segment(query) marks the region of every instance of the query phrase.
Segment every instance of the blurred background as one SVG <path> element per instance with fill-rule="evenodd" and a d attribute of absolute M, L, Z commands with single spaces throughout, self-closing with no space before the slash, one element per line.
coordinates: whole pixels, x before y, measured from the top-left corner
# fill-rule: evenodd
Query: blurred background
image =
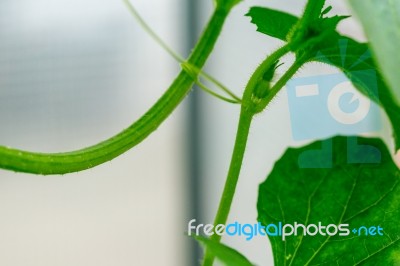
<path fill-rule="evenodd" d="M 212 223 L 223 186 L 233 146 L 240 106 L 222 102 L 196 89 L 161 127 L 140 145 L 114 160 L 93 169 L 74 174 L 45 177 L 0 171 L 0 265 L 14 266 L 163 265 L 197 265 L 201 255 L 197 245 L 186 236 L 188 221 L 194 218 L 200 223 Z M 179 71 L 179 67 L 138 25 L 128 12 L 122 1 L 66 0 L 2 0 L 0 6 L 0 145 L 41 152 L 70 151 L 94 144 L 120 132 L 143 114 L 167 88 Z M 276 8 L 299 15 L 305 0 L 275 0 L 248 1 L 239 5 L 229 17 L 213 54 L 205 68 L 240 96 L 251 73 L 268 53 L 282 44 L 257 32 L 255 28 L 244 15 L 250 6 L 261 5 Z M 258 187 L 287 146 L 298 146 L 305 143 L 292 141 L 286 92 L 282 91 L 267 111 L 257 117 L 252 128 L 241 177 L 229 222 L 256 223 L 256 204 Z M 133 0 L 133 4 L 157 33 L 180 54 L 186 57 L 212 11 L 212 1 L 178 0 Z M 272 265 L 272 255 L 267 238 L 256 238 L 249 242 L 242 238 L 224 238 L 224 242 L 239 250 L 258 265 Z M 359 26 L 353 17 L 340 24 L 340 31 L 359 40 L 365 39 Z M 335 69 L 321 65 L 308 65 L 297 76 L 337 73 Z M 350 14 L 344 1 L 330 1 L 335 13 Z"/>

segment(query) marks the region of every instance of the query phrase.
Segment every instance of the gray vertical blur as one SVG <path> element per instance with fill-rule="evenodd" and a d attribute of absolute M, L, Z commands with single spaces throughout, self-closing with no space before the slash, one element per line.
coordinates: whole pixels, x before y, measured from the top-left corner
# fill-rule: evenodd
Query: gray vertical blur
<path fill-rule="evenodd" d="M 46 152 L 68 151 L 92 145 L 117 133 L 135 120 L 149 108 L 166 89 L 178 71 L 178 65 L 165 54 L 137 25 L 121 1 L 69 0 L 2 0 L 0 4 L 0 144 L 30 150 Z M 96 168 L 75 174 L 45 177 L 0 171 L 0 265 L 14 266 L 125 265 L 186 265 L 188 250 L 185 244 L 184 228 L 185 210 L 183 151 L 182 143 L 184 118 L 181 107 L 158 131 L 140 145 L 117 159 Z M 145 18 L 173 47 L 182 51 L 182 0 L 143 0 L 133 2 Z"/>
<path fill-rule="evenodd" d="M 186 124 L 187 130 L 187 141 L 186 150 L 188 154 L 188 176 L 190 193 L 188 195 L 188 214 L 189 216 L 187 220 L 198 219 L 201 217 L 201 200 L 203 191 L 200 188 L 202 175 L 203 174 L 201 161 L 202 151 L 201 133 L 202 134 L 200 121 L 202 109 L 201 101 L 202 91 L 195 85 L 194 89 L 188 97 L 188 119 Z M 188 40 L 188 48 L 193 47 L 199 37 L 202 28 L 206 21 L 204 21 L 201 10 L 203 8 L 205 1 L 187 0 L 187 16 L 188 26 L 186 27 Z M 191 241 L 190 243 L 191 249 L 189 265 L 198 266 L 202 256 L 202 249 L 196 241 Z"/>

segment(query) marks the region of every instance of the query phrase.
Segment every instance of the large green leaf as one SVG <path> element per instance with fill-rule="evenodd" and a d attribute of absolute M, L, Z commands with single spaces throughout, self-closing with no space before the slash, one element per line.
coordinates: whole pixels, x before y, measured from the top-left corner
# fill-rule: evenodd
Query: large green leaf
<path fill-rule="evenodd" d="M 398 68 L 400 65 L 400 54 L 398 50 L 400 46 L 400 1 L 394 0 L 350 0 L 349 2 L 360 19 L 364 27 L 364 29 L 371 43 L 371 47 L 373 51 L 378 64 L 383 71 L 383 74 L 387 82 L 394 92 L 399 100 L 400 98 L 400 76 L 398 73 Z"/>
<path fill-rule="evenodd" d="M 245 257 L 237 251 L 223 244 L 204 237 L 195 237 L 195 239 L 199 242 L 218 259 L 223 263 L 228 266 L 253 266 L 253 264 Z"/>
<path fill-rule="evenodd" d="M 380 104 L 386 112 L 391 122 L 394 131 L 395 145 L 396 149 L 400 149 L 400 106 L 392 94 L 392 92 L 386 84 L 381 73 L 373 60 L 369 51 L 368 44 L 364 43 L 360 43 L 338 33 L 334 32 L 327 38 L 316 46 L 312 46 L 308 52 L 310 56 L 309 60 L 323 62 L 336 67 L 343 71 L 358 90 Z M 248 15 L 252 18 L 252 22 L 257 25 L 259 31 L 266 34 L 280 39 L 286 41 L 292 29 L 296 29 L 298 19 L 294 20 L 292 16 L 281 12 L 259 7 L 252 7 Z M 345 17 L 335 16 L 331 18 L 324 18 L 325 26 L 314 25 L 313 28 L 324 27 L 330 27 L 336 24 Z M 291 17 L 286 25 L 282 22 L 289 16 Z M 266 19 L 269 16 L 273 17 L 276 22 Z M 279 34 L 274 33 L 280 30 Z"/>
<path fill-rule="evenodd" d="M 319 141 L 298 149 L 289 149 L 277 163 L 265 182 L 260 185 L 258 201 L 258 219 L 263 225 L 283 223 L 288 224 L 301 223 L 306 225 L 322 223 L 322 225 L 335 224 L 349 224 L 350 231 L 348 236 L 324 236 L 320 235 L 312 236 L 305 236 L 300 232 L 298 236 L 288 236 L 284 242 L 280 236 L 270 236 L 276 265 L 395 265 L 400 265 L 400 229 L 399 225 L 400 217 L 400 172 L 393 162 L 390 154 L 381 140 L 375 139 L 358 139 L 357 145 L 354 138 L 336 137 L 323 141 Z M 358 229 L 362 226 L 370 227 L 374 226 L 383 228 L 383 235 L 366 236 L 364 230 L 360 236 L 357 231 L 353 233 L 353 229 Z M 329 164 L 330 168 L 320 168 Z"/>

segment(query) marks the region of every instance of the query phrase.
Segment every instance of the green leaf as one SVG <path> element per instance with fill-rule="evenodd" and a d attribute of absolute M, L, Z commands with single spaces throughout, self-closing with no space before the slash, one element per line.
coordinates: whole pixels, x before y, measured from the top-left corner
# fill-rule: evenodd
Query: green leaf
<path fill-rule="evenodd" d="M 319 51 L 315 51 L 315 56 L 311 60 L 326 63 L 341 69 L 344 73 L 358 90 L 382 106 L 386 112 L 390 120 L 394 130 L 395 145 L 398 150 L 400 147 L 400 106 L 393 96 L 392 92 L 386 84 L 382 76 L 374 62 L 369 49 L 368 44 L 355 41 L 350 38 L 337 34 L 329 39 L 323 44 L 323 48 Z"/>
<path fill-rule="evenodd" d="M 323 34 L 327 35 L 327 32 L 331 32 L 334 34 L 338 23 L 342 20 L 349 17 L 347 16 L 342 16 L 324 17 L 325 14 L 331 10 L 331 6 L 321 11 L 324 1 L 315 1 L 313 6 L 309 4 L 305 12 L 305 16 L 307 13 L 308 20 L 304 17 L 300 20 L 295 16 L 284 12 L 262 7 L 252 7 L 246 15 L 251 17 L 251 22 L 257 26 L 257 31 L 284 41 L 297 42 L 301 43 L 319 35 Z M 316 15 L 312 12 L 317 12 Z"/>
<path fill-rule="evenodd" d="M 257 31 L 278 39 L 285 41 L 287 41 L 287 37 L 290 31 L 297 22 L 298 18 L 290 14 L 283 12 L 267 8 L 261 7 L 252 7 L 246 15 L 247 16 L 251 17 L 251 22 L 257 26 Z"/>
<path fill-rule="evenodd" d="M 400 46 L 400 1 L 388 0 L 350 0 L 349 2 L 360 19 L 364 27 L 366 33 L 371 43 L 371 47 L 374 53 L 374 56 L 379 66 L 382 70 L 384 76 L 388 84 L 397 96 L 397 99 L 400 99 L 400 76 L 398 73 L 398 68 L 400 64 L 400 54 L 398 50 Z"/>
<path fill-rule="evenodd" d="M 280 236 L 269 236 L 274 254 L 275 265 L 400 265 L 400 232 L 399 228 L 400 214 L 400 172 L 393 162 L 389 152 L 381 140 L 349 137 L 336 137 L 323 141 L 319 141 L 298 149 L 288 149 L 283 156 L 276 164 L 265 182 L 260 185 L 257 208 L 258 212 L 258 219 L 264 226 L 270 224 L 292 224 L 296 222 L 305 225 L 322 223 L 323 227 L 330 224 L 348 224 L 349 235 L 345 236 L 336 235 L 332 236 L 327 235 L 303 236 L 301 228 L 296 236 L 287 236 L 284 242 Z M 351 231 L 362 226 L 370 227 L 374 226 L 383 228 L 383 235 L 366 236 L 364 231 L 359 235 Z"/>
<path fill-rule="evenodd" d="M 245 257 L 237 251 L 223 244 L 204 237 L 195 237 L 196 240 L 200 243 L 208 250 L 218 259 L 226 265 L 231 266 L 253 266 L 253 264 Z"/>

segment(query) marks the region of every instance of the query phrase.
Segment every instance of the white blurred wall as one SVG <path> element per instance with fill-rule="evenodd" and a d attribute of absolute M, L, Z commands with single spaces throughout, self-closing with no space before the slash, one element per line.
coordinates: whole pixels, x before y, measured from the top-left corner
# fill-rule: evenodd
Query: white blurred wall
<path fill-rule="evenodd" d="M 3 0 L 0 4 L 0 144 L 28 150 L 48 152 L 68 151 L 92 145 L 117 133 L 128 126 L 147 110 L 166 89 L 178 71 L 178 65 L 139 27 L 121 1 L 67 0 Z M 0 265 L 15 266 L 78 266 L 185 265 L 186 248 L 184 232 L 185 190 L 182 138 L 184 117 L 180 108 L 157 132 L 137 147 L 111 162 L 81 173 L 46 177 L 16 173 L 0 170 Z M 154 28 L 175 48 L 182 50 L 180 15 L 184 7 L 180 0 L 136 0 L 134 4 Z"/>

